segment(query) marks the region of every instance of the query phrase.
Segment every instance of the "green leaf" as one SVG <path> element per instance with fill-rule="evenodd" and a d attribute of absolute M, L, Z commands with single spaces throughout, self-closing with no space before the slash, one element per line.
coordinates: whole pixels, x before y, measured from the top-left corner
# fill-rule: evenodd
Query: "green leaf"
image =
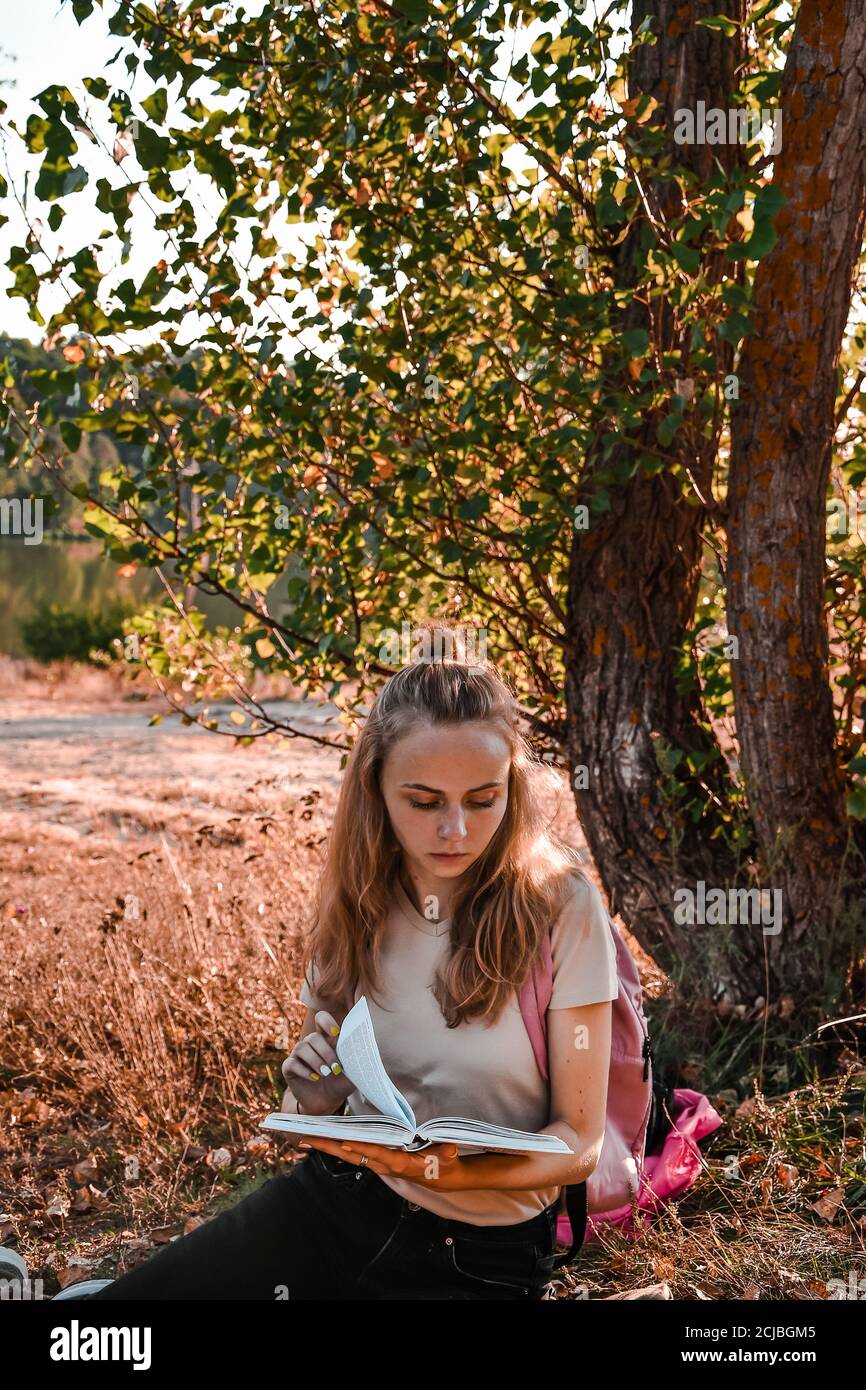
<path fill-rule="evenodd" d="M 570 114 L 565 114 L 557 125 L 554 132 L 554 147 L 557 154 L 562 155 L 568 150 L 571 144 L 573 131 L 572 122 L 572 118 Z"/>
<path fill-rule="evenodd" d="M 751 236 L 742 246 L 748 260 L 758 260 L 767 255 L 776 243 L 777 239 L 777 233 L 771 221 L 756 222 Z"/>
<path fill-rule="evenodd" d="M 735 346 L 752 331 L 752 322 L 748 316 L 737 313 L 732 313 L 720 324 L 719 329 L 720 336 L 726 341 Z"/>
<path fill-rule="evenodd" d="M 66 447 L 73 453 L 77 451 L 80 446 L 82 437 L 82 431 L 74 422 L 66 420 L 62 420 L 59 427 L 61 436 Z"/>
<path fill-rule="evenodd" d="M 634 328 L 623 331 L 621 338 L 623 344 L 630 358 L 638 358 L 646 356 L 649 349 L 649 338 L 647 330 L 640 328 Z"/>
<path fill-rule="evenodd" d="M 735 20 L 723 15 L 716 15 L 697 19 L 696 23 L 713 30 L 719 31 L 723 33 L 728 37 L 733 37 L 737 32 L 740 26 Z"/>
<path fill-rule="evenodd" d="M 257 357 L 260 362 L 266 362 L 271 356 L 276 346 L 277 338 L 272 334 L 268 334 L 263 339 L 258 350 Z"/>
<path fill-rule="evenodd" d="M 778 185 L 771 184 L 759 189 L 755 199 L 754 210 L 754 217 L 756 221 L 775 217 L 788 200 Z"/>
<path fill-rule="evenodd" d="M 482 495 L 462 501 L 458 504 L 457 511 L 460 517 L 467 520 L 476 520 L 489 511 L 489 500 L 487 496 Z"/>
<path fill-rule="evenodd" d="M 168 97 L 165 87 L 160 87 L 152 95 L 142 102 L 142 107 L 149 117 L 157 124 L 163 124 L 167 113 Z"/>
<path fill-rule="evenodd" d="M 398 13 L 418 24 L 423 23 L 429 16 L 430 8 L 427 0 L 396 0 L 394 8 Z"/>
<path fill-rule="evenodd" d="M 86 170 L 83 167 L 79 166 L 69 170 L 65 177 L 63 185 L 63 196 L 78 192 L 87 185 L 89 176 Z"/>
<path fill-rule="evenodd" d="M 672 255 L 679 265 L 690 274 L 694 274 L 698 271 L 700 264 L 700 254 L 698 250 L 687 246 L 680 242 L 674 242 L 671 247 Z"/>
<path fill-rule="evenodd" d="M 84 77 L 83 84 L 88 93 L 93 96 L 96 100 L 101 101 L 105 100 L 109 92 L 109 87 L 107 82 L 102 78 Z"/>
<path fill-rule="evenodd" d="M 658 443 L 663 447 L 667 447 L 673 439 L 679 426 L 682 422 L 683 416 L 681 411 L 674 411 L 665 416 L 657 427 L 656 436 Z"/>

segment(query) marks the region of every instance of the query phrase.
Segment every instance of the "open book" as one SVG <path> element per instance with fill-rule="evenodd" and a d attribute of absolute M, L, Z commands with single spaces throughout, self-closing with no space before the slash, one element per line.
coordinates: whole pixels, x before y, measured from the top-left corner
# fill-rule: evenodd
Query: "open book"
<path fill-rule="evenodd" d="M 362 1116 L 348 1114 L 318 1116 L 279 1112 L 270 1113 L 261 1123 L 260 1128 L 366 1143 L 376 1143 L 410 1152 L 422 1149 L 434 1143 L 451 1142 L 458 1144 L 458 1151 L 492 1150 L 505 1152 L 557 1154 L 574 1152 L 559 1136 L 526 1132 L 478 1120 L 449 1116 L 433 1119 L 419 1125 L 411 1107 L 392 1082 L 381 1059 L 366 998 L 362 996 L 345 1017 L 335 1049 L 345 1074 L 366 1101 L 381 1113 Z"/>

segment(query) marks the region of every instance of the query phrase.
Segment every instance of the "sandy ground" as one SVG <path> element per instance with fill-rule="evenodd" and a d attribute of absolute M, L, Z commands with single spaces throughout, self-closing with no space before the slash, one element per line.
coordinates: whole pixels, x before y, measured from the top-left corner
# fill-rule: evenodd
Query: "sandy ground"
<path fill-rule="evenodd" d="M 327 787 L 335 792 L 339 781 L 339 754 L 300 738 L 278 745 L 274 738 L 241 748 L 232 739 L 172 721 L 149 727 L 150 712 L 127 706 L 99 711 L 46 701 L 42 707 L 7 700 L 0 703 L 0 770 L 3 790 L 0 814 L 0 837 L 29 837 L 34 845 L 51 838 L 88 851 L 101 841 L 141 844 L 164 833 L 171 839 L 206 820 L 221 829 L 240 811 L 274 809 L 293 793 Z M 300 729 L 332 732 L 327 713 L 282 701 L 269 707 Z"/>
<path fill-rule="evenodd" d="M 65 922 L 108 909 L 116 892 L 138 891 L 128 866 L 174 848 L 188 860 L 204 848 L 211 852 L 209 878 L 227 880 L 226 886 L 255 896 L 254 870 L 246 867 L 263 848 L 262 833 L 289 827 L 293 846 L 309 864 L 292 864 L 295 877 L 319 863 L 341 777 L 341 752 L 303 738 L 262 738 L 247 746 L 172 717 L 158 691 L 145 694 L 103 671 L 80 669 L 57 676 L 27 663 L 0 660 L 0 917 L 52 918 L 52 902 Z M 295 729 L 343 742 L 335 708 L 298 699 L 262 699 L 268 711 Z M 561 792 L 550 808 L 554 828 L 583 853 L 587 870 L 598 882 L 564 777 Z M 308 822 L 309 836 L 298 839 L 299 821 Z M 652 965 L 629 937 L 643 967 Z M 263 884 L 259 897 L 276 900 Z M 155 713 L 164 715 L 161 724 L 149 724 Z"/>

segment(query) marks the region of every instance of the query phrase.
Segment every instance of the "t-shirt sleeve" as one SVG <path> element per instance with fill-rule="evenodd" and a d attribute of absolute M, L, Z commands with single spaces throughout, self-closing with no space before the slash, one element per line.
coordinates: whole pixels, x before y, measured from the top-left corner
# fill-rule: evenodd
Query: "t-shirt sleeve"
<path fill-rule="evenodd" d="M 597 887 L 588 879 L 576 877 L 575 890 L 562 909 L 551 934 L 551 947 L 554 974 L 550 1008 L 563 1008 L 614 1000 L 618 994 L 618 976 L 616 962 L 616 951 L 603 900 Z"/>

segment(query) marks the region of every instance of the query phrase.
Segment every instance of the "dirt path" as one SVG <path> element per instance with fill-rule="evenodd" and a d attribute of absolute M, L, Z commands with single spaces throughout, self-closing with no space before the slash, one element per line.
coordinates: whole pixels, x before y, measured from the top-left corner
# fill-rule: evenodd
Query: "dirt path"
<path fill-rule="evenodd" d="M 287 796 L 312 787 L 337 789 L 340 753 L 300 738 L 280 741 L 270 738 L 245 747 L 193 725 L 183 727 L 174 719 L 150 727 L 153 707 L 76 708 L 55 700 L 43 702 L 0 700 L 0 776 L 2 780 L 0 839 L 65 840 L 71 844 L 101 838 L 134 842 L 167 833 L 171 839 L 207 819 L 219 827 L 240 811 L 275 809 Z M 281 700 L 267 707 L 298 729 L 336 737 L 341 727 L 333 721 L 336 710 Z"/>

